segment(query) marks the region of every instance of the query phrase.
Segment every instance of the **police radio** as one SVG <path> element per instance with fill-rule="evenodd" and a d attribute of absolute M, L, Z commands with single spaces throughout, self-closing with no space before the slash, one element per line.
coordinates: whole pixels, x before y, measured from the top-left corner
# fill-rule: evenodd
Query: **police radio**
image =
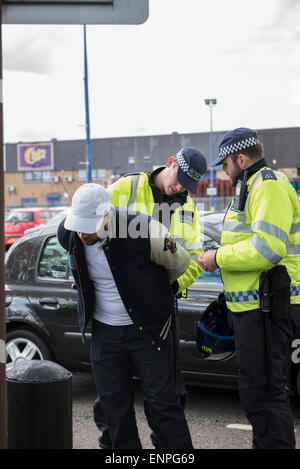
<path fill-rule="evenodd" d="M 247 197 L 247 170 L 245 170 L 244 173 L 243 180 L 238 180 L 234 197 L 234 202 L 233 207 L 234 205 L 234 210 L 239 211 L 243 211 L 244 209 Z"/>

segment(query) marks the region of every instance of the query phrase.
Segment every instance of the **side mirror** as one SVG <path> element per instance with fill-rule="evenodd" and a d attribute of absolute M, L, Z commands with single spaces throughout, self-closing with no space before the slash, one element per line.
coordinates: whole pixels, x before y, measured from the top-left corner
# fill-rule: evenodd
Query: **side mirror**
<path fill-rule="evenodd" d="M 51 269 L 51 273 L 54 278 L 66 278 L 67 270 L 67 269 L 65 265 L 53 265 Z"/>
<path fill-rule="evenodd" d="M 10 305 L 12 301 L 13 295 L 13 294 L 12 290 L 5 286 L 5 307 L 11 306 Z"/>

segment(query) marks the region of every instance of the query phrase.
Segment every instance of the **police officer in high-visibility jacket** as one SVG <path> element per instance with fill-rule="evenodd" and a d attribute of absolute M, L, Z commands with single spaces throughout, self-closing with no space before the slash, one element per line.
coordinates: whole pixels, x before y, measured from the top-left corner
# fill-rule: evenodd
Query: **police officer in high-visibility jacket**
<path fill-rule="evenodd" d="M 285 175 L 269 168 L 263 157 L 263 146 L 256 132 L 247 128 L 239 128 L 225 133 L 219 144 L 219 157 L 213 162 L 212 167 L 221 164 L 237 190 L 224 218 L 220 249 L 209 251 L 199 256 L 199 263 L 204 270 L 213 271 L 219 267 L 221 271 L 227 306 L 231 313 L 236 338 L 237 356 L 239 363 L 239 388 L 242 405 L 253 428 L 253 448 L 295 448 L 293 420 L 285 384 L 285 366 L 287 359 L 287 351 L 293 332 L 290 325 L 300 328 L 300 209 L 297 195 Z M 262 304 L 265 294 L 270 300 L 270 344 L 266 339 L 267 325 Z M 266 275 L 269 279 L 267 294 L 261 287 L 262 280 Z M 272 387 L 270 393 L 270 382 L 272 378 Z M 283 284 L 288 285 L 284 290 Z"/>
<path fill-rule="evenodd" d="M 208 168 L 205 156 L 196 147 L 184 147 L 176 154 L 169 157 L 165 165 L 155 169 L 152 173 L 134 173 L 122 177 L 108 188 L 111 195 L 111 204 L 116 207 L 127 208 L 149 215 L 162 223 L 176 240 L 190 255 L 190 263 L 184 274 L 173 283 L 172 288 L 175 296 L 180 296 L 183 291 L 196 281 L 202 271 L 198 263 L 198 256 L 202 253 L 200 223 L 200 218 L 198 210 L 188 192 L 196 194 L 199 181 Z M 109 447 L 109 439 L 107 435 L 106 427 L 98 400 L 97 400 L 94 407 L 94 418 L 98 427 L 103 433 L 99 440 L 99 446 L 104 447 Z M 181 373 L 177 362 L 177 369 L 176 384 L 181 403 L 185 406 L 186 396 L 186 391 Z M 152 442 L 156 447 L 156 437 L 151 433 Z M 147 402 L 145 402 L 145 411 L 147 416 Z"/>
<path fill-rule="evenodd" d="M 184 147 L 177 154 L 169 157 L 165 166 L 161 166 L 151 173 L 136 173 L 122 177 L 108 188 L 111 195 L 111 204 L 117 207 L 129 208 L 148 215 L 158 220 L 163 224 L 190 255 L 191 262 L 189 268 L 173 285 L 174 294 L 179 294 L 194 282 L 199 276 L 202 270 L 197 262 L 199 254 L 202 252 L 199 214 L 198 210 L 188 192 L 195 194 L 200 179 L 207 170 L 207 164 L 204 156 L 196 147 Z"/>

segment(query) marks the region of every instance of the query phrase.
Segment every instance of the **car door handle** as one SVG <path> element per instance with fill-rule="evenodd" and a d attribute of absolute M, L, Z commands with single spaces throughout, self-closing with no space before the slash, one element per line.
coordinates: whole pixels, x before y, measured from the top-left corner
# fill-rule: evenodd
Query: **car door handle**
<path fill-rule="evenodd" d="M 55 298 L 48 297 L 44 297 L 39 300 L 39 302 L 41 305 L 41 306 L 53 308 L 58 306 L 58 300 Z"/>

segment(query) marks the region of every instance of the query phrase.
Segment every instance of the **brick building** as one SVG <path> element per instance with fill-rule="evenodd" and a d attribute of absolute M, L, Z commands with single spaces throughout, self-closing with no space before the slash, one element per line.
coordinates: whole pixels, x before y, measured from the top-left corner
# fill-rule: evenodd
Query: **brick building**
<path fill-rule="evenodd" d="M 70 205 L 70 199 L 77 188 L 86 181 L 86 147 L 85 140 L 60 141 L 54 139 L 50 142 L 6 143 L 4 151 L 5 185 L 5 202 L 6 208 L 23 206 L 39 206 Z M 184 134 L 175 133 L 168 135 L 163 135 L 93 139 L 91 143 L 92 155 L 93 181 L 107 186 L 122 174 L 146 170 L 150 171 L 154 168 L 165 163 L 168 157 L 184 146 L 196 146 L 206 155 L 209 162 L 209 133 L 200 133 Z M 282 129 L 263 129 L 258 132 L 265 146 L 265 156 L 270 167 L 283 169 L 289 178 L 297 185 L 298 181 L 300 190 L 300 160 L 298 154 L 300 146 L 300 128 L 284 128 Z M 217 190 L 217 198 L 228 198 L 232 193 L 229 180 L 220 167 L 215 172 L 215 186 Z M 198 190 L 194 197 L 206 198 L 209 184 L 209 171 L 199 183 Z M 217 143 L 224 132 L 214 132 L 214 158 L 217 158 Z"/>

